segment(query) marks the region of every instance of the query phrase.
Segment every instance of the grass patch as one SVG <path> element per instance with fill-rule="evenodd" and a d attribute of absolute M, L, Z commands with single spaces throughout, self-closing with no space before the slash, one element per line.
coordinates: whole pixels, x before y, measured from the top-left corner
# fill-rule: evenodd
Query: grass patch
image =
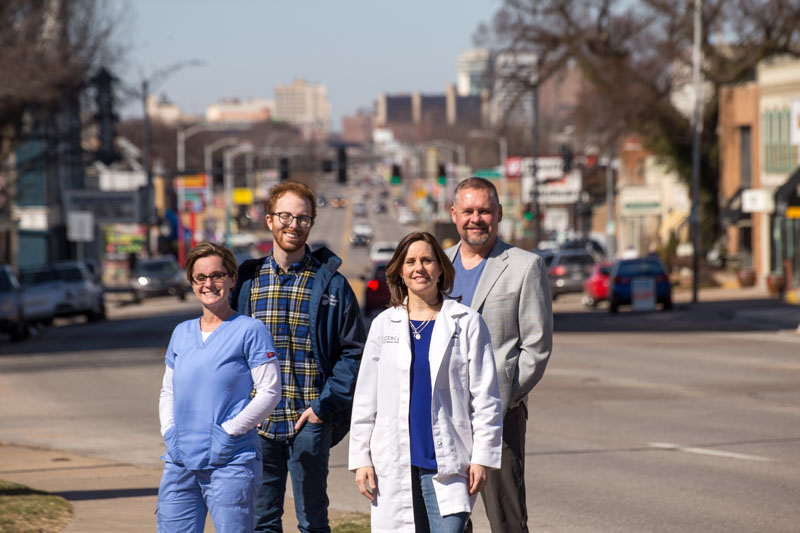
<path fill-rule="evenodd" d="M 329 519 L 331 527 L 332 533 L 370 533 L 370 515 L 361 513 L 332 513 Z"/>
<path fill-rule="evenodd" d="M 53 533 L 61 531 L 72 517 L 72 505 L 63 498 L 47 493 L 31 489 L 23 485 L 0 480 L 0 531 L 4 533 Z"/>

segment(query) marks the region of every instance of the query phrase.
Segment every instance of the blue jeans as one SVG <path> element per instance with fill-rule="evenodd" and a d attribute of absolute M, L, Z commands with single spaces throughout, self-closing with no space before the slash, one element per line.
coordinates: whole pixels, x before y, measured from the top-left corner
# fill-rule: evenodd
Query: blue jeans
<path fill-rule="evenodd" d="M 328 465 L 332 434 L 332 426 L 326 423 L 318 424 L 307 422 L 293 438 L 288 440 L 277 440 L 261 437 L 263 460 L 262 482 L 256 506 L 256 531 L 278 533 L 283 532 L 281 518 L 283 513 L 287 474 L 291 476 L 298 527 L 301 532 L 330 532 L 327 512 L 329 501 L 327 495 L 327 485 Z"/>
<path fill-rule="evenodd" d="M 417 476 L 419 483 L 419 489 L 417 489 L 417 484 L 412 479 L 412 490 L 421 490 L 421 494 L 427 514 L 430 533 L 463 533 L 469 516 L 467 512 L 456 513 L 444 516 L 441 516 L 432 479 L 437 473 L 437 471 L 412 466 L 412 476 Z M 424 529 L 424 524 L 422 528 L 418 525 L 416 529 L 420 531 Z M 421 522 L 415 518 L 415 521 Z"/>

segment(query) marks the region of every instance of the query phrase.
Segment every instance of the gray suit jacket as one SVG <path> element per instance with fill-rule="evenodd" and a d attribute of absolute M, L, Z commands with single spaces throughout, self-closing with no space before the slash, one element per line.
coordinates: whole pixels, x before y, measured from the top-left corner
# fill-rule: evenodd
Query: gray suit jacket
<path fill-rule="evenodd" d="M 548 271 L 541 257 L 505 243 L 498 238 L 489 255 L 483 272 L 474 294 L 471 306 L 481 314 L 489 329 L 496 362 L 504 416 L 507 409 L 526 401 L 528 394 L 542 377 L 552 349 L 552 303 L 549 287 Z M 449 258 L 453 261 L 461 243 L 445 250 Z"/>

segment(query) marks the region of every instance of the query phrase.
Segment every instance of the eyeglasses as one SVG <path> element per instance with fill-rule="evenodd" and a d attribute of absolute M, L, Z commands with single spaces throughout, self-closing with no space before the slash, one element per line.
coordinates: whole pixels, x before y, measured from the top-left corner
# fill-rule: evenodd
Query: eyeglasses
<path fill-rule="evenodd" d="M 297 220 L 299 227 L 303 228 L 307 228 L 312 225 L 313 219 L 309 216 L 305 215 L 301 215 L 295 216 L 290 213 L 286 212 L 282 212 L 278 213 L 270 213 L 270 216 L 277 217 L 281 224 L 287 227 L 292 224 L 293 220 Z"/>
<path fill-rule="evenodd" d="M 224 280 L 228 274 L 223 272 L 218 271 L 214 272 L 207 276 L 202 274 L 197 275 L 192 278 L 193 283 L 197 285 L 203 285 L 206 281 L 210 279 L 213 284 L 217 284 Z"/>

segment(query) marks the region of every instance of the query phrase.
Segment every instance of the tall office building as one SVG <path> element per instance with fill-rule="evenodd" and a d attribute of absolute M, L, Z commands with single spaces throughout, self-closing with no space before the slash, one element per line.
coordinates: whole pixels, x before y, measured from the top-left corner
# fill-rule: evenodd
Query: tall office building
<path fill-rule="evenodd" d="M 275 90 L 275 114 L 277 119 L 286 121 L 300 128 L 305 138 L 321 138 L 326 136 L 330 130 L 331 114 L 331 105 L 327 97 L 327 91 L 324 85 L 313 85 L 302 79 L 295 78 L 290 85 L 276 85 Z"/>
<path fill-rule="evenodd" d="M 467 49 L 457 56 L 457 90 L 458 96 L 478 96 L 485 90 L 489 90 L 490 65 L 490 54 L 489 50 L 483 49 Z"/>

